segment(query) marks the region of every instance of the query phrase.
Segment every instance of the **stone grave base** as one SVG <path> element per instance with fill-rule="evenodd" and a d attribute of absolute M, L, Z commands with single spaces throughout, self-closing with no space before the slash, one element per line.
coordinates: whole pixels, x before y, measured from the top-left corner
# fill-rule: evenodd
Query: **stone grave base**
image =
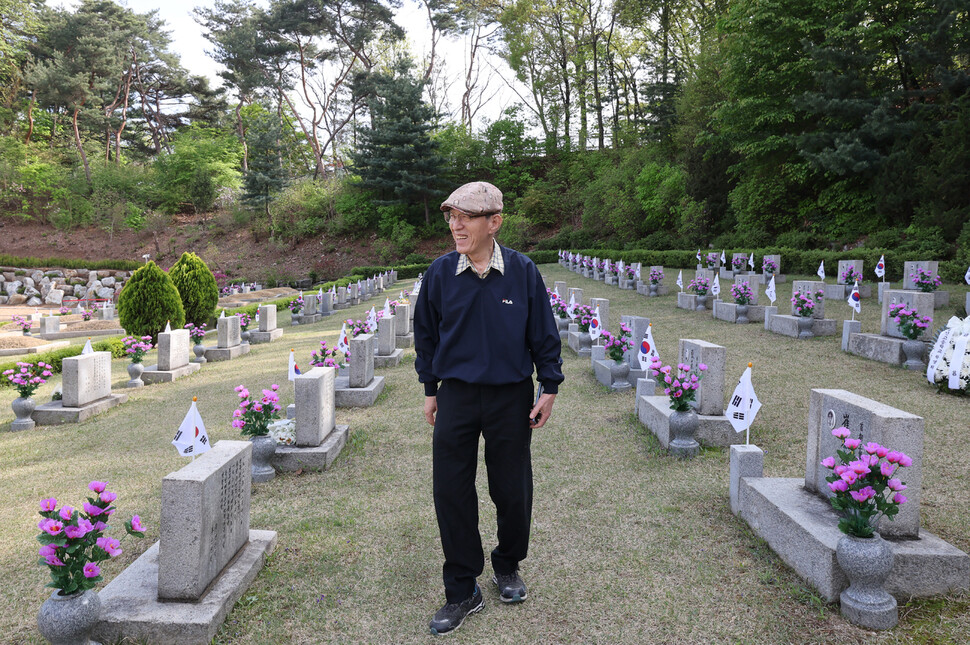
<path fill-rule="evenodd" d="M 349 435 L 349 425 L 337 425 L 320 446 L 313 447 L 277 446 L 275 455 L 272 459 L 272 465 L 278 470 L 284 472 L 294 472 L 299 470 L 310 471 L 324 471 L 328 469 L 340 453 L 346 442 Z"/>
<path fill-rule="evenodd" d="M 739 492 L 740 517 L 801 577 L 810 584 L 829 602 L 835 601 L 849 583 L 836 561 L 835 548 L 842 534 L 837 527 L 838 517 L 827 501 L 805 490 L 803 479 L 745 477 L 740 479 Z M 970 586 L 970 556 L 922 528 L 918 540 L 887 540 L 895 555 L 894 568 L 886 584 L 887 591 L 900 600 L 967 590 Z"/>
<path fill-rule="evenodd" d="M 596 378 L 603 386 L 611 388 L 615 391 L 621 391 L 630 390 L 637 381 L 632 370 L 626 380 L 616 382 L 612 382 L 610 367 L 615 361 L 610 360 L 592 360 L 593 371 Z"/>
<path fill-rule="evenodd" d="M 798 337 L 798 324 L 796 316 L 788 315 L 773 315 L 768 322 L 768 329 L 772 332 L 796 338 Z M 815 336 L 828 336 L 837 334 L 837 327 L 835 319 L 813 319 L 812 331 Z"/>
<path fill-rule="evenodd" d="M 934 309 L 939 309 L 948 306 L 950 302 L 950 295 L 948 291 L 934 291 Z"/>
<path fill-rule="evenodd" d="M 668 396 L 641 396 L 636 406 L 639 420 L 644 425 L 656 436 L 664 448 L 668 447 L 671 440 L 669 425 L 669 419 L 673 412 L 670 408 L 670 400 Z M 737 435 L 726 416 L 714 416 L 698 415 L 699 422 L 698 429 L 695 439 L 702 445 L 710 447 L 727 447 L 737 442 Z"/>
<path fill-rule="evenodd" d="M 333 306 L 335 310 L 343 310 L 349 308 L 349 304 L 343 303 L 345 304 L 335 303 Z"/>
<path fill-rule="evenodd" d="M 23 348 L 0 349 L 0 356 L 8 356 L 30 354 L 49 351 L 55 349 L 68 346 L 70 343 L 67 341 L 58 341 L 42 345 Z"/>
<path fill-rule="evenodd" d="M 678 292 L 677 297 L 677 307 L 691 311 L 696 310 L 696 300 L 697 296 L 695 294 L 691 294 L 684 292 Z"/>
<path fill-rule="evenodd" d="M 847 301 L 848 295 L 845 291 L 846 284 L 826 284 L 824 289 L 825 293 L 825 299 Z M 867 299 L 872 297 L 872 288 L 871 284 L 860 284 L 859 288 L 860 298 Z"/>
<path fill-rule="evenodd" d="M 248 354 L 250 350 L 250 345 L 246 344 L 241 344 L 233 347 L 225 348 L 208 348 L 205 352 L 205 357 L 208 362 L 214 362 L 231 360 L 245 354 Z"/>
<path fill-rule="evenodd" d="M 400 364 L 403 354 L 403 349 L 395 349 L 390 355 L 383 355 L 375 354 L 374 359 L 374 364 L 375 368 L 382 368 L 395 367 Z"/>
<path fill-rule="evenodd" d="M 272 330 L 264 332 L 258 331 L 250 331 L 250 344 L 255 344 L 268 343 L 277 340 L 283 336 L 283 328 L 276 328 Z"/>
<path fill-rule="evenodd" d="M 735 272 L 720 266 L 718 275 L 722 279 L 733 280 Z M 740 273 L 737 274 L 740 275 Z"/>
<path fill-rule="evenodd" d="M 643 284 L 637 288 L 637 292 L 645 296 L 649 296 L 650 291 L 650 287 L 649 282 Z M 658 285 L 657 294 L 659 296 L 664 296 L 669 295 L 669 290 L 667 286 L 662 284 Z"/>
<path fill-rule="evenodd" d="M 568 331 L 567 334 L 567 341 L 570 348 L 578 357 L 591 357 L 591 347 L 580 347 L 580 336 L 584 334 L 588 336 L 588 332 Z"/>
<path fill-rule="evenodd" d="M 371 407 L 385 387 L 385 376 L 375 376 L 367 386 L 353 389 L 349 385 L 349 376 L 342 376 L 338 375 L 335 382 L 335 389 L 334 394 L 335 408 Z"/>
<path fill-rule="evenodd" d="M 142 374 L 141 379 L 147 384 L 163 383 L 174 381 L 197 371 L 202 368 L 200 363 L 190 363 L 170 371 L 161 371 L 157 369 L 157 365 L 147 366 Z"/>
<path fill-rule="evenodd" d="M 88 337 L 109 336 L 124 334 L 124 329 L 120 327 L 112 329 L 63 331 L 46 334 L 33 334 L 45 340 L 54 340 L 70 338 Z"/>
<path fill-rule="evenodd" d="M 37 425 L 46 426 L 70 423 L 78 423 L 104 412 L 127 401 L 128 394 L 111 394 L 111 395 L 76 408 L 69 408 L 64 406 L 62 401 L 52 401 L 38 406 L 31 416 Z"/>
<path fill-rule="evenodd" d="M 395 335 L 395 347 L 399 349 L 404 349 L 412 347 L 414 343 L 414 337 L 413 333 L 409 333 L 406 335 Z"/>
<path fill-rule="evenodd" d="M 229 612 L 250 585 L 264 565 L 266 557 L 274 551 L 277 543 L 276 531 L 250 530 L 249 540 L 216 578 L 199 602 L 160 602 L 158 598 L 158 559 L 159 545 L 158 541 L 99 592 L 102 607 L 100 620 L 92 635 L 96 640 L 104 642 L 129 642 L 164 643 L 174 645 L 204 645 L 210 643 Z"/>
<path fill-rule="evenodd" d="M 902 347 L 904 339 L 900 339 L 876 334 L 853 333 L 849 335 L 847 351 L 867 359 L 895 365 L 902 365 L 905 361 L 905 356 Z"/>
<path fill-rule="evenodd" d="M 759 274 L 756 276 L 758 284 L 766 285 L 770 282 L 770 278 L 766 278 L 765 274 Z M 779 284 L 787 282 L 787 276 L 780 274 L 775 274 L 775 280 L 776 284 Z"/>
<path fill-rule="evenodd" d="M 736 309 L 738 305 L 734 303 L 719 301 L 714 311 L 714 316 L 716 319 L 732 323 L 737 323 L 737 314 Z M 747 317 L 750 322 L 764 322 L 766 306 L 760 305 L 748 305 L 748 310 Z"/>
<path fill-rule="evenodd" d="M 316 314 L 306 315 L 306 314 L 301 317 L 300 322 L 301 325 L 312 324 L 319 322 L 322 318 L 322 314 Z"/>

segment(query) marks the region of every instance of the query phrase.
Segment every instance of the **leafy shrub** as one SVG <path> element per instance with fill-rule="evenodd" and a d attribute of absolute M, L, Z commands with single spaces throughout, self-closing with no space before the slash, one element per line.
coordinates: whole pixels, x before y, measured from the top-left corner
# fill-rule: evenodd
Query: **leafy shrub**
<path fill-rule="evenodd" d="M 125 285 L 118 299 L 119 320 L 122 326 L 130 335 L 138 336 L 151 335 L 154 339 L 165 327 L 166 323 L 170 323 L 173 329 L 182 327 L 185 323 L 185 312 L 177 289 L 168 274 L 161 270 L 154 261 L 150 261 L 135 272 Z"/>
<path fill-rule="evenodd" d="M 530 224 L 538 226 L 547 226 L 555 224 L 560 219 L 562 187 L 549 182 L 540 180 L 529 186 L 525 190 L 522 197 L 518 200 L 516 206 L 519 212 Z"/>
<path fill-rule="evenodd" d="M 204 261 L 194 253 L 184 252 L 180 258 L 172 267 L 168 273 L 179 294 L 185 315 L 185 321 L 199 326 L 207 321 L 213 314 L 218 303 L 219 291 L 215 277 Z"/>

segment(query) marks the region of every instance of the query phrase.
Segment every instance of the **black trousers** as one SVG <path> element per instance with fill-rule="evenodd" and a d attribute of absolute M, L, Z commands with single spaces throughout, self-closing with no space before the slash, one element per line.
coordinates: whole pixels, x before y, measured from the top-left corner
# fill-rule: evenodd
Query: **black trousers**
<path fill-rule="evenodd" d="M 527 557 L 531 518 L 533 487 L 531 456 L 532 429 L 527 418 L 533 404 L 533 384 L 530 378 L 519 383 L 504 385 L 477 385 L 455 380 L 444 380 L 438 389 L 433 444 L 433 494 L 444 556 L 443 577 L 448 602 L 460 602 L 473 594 L 477 577 L 483 573 L 484 557 L 478 522 L 478 498 L 475 486 L 479 439 L 480 434 L 485 439 L 485 458 L 490 496 L 496 508 L 498 544 L 491 553 L 492 566 L 496 573 L 507 574 L 517 571 L 519 562 Z"/>

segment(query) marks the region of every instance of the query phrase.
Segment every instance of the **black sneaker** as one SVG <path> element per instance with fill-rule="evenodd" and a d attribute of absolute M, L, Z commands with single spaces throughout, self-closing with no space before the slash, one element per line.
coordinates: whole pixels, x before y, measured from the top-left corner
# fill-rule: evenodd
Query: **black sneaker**
<path fill-rule="evenodd" d="M 525 584 L 516 572 L 509 574 L 495 574 L 493 577 L 493 582 L 498 588 L 500 595 L 500 600 L 504 603 L 516 603 L 524 601 L 528 597 L 527 588 Z"/>
<path fill-rule="evenodd" d="M 459 603 L 448 603 L 436 612 L 430 624 L 430 630 L 433 635 L 443 635 L 457 630 L 468 615 L 479 612 L 484 608 L 484 598 L 477 583 L 472 596 Z"/>

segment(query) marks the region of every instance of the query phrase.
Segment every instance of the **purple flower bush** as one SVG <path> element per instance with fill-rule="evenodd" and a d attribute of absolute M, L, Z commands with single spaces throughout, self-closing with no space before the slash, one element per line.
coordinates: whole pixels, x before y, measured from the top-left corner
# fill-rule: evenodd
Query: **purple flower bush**
<path fill-rule="evenodd" d="M 27 318 L 23 316 L 15 315 L 12 318 L 13 323 L 17 325 L 22 331 L 26 331 L 31 329 L 32 323 L 31 321 L 26 319 Z"/>
<path fill-rule="evenodd" d="M 595 313 L 592 307 L 588 305 L 576 305 L 574 311 L 576 314 L 575 322 L 579 327 L 580 332 L 589 333 L 589 327 L 593 319 Z"/>
<path fill-rule="evenodd" d="M 940 277 L 927 270 L 921 268 L 917 268 L 915 274 L 911 273 L 909 276 L 915 286 L 922 292 L 934 292 L 941 286 L 942 282 Z"/>
<path fill-rule="evenodd" d="M 318 366 L 333 367 L 339 369 L 347 366 L 347 360 L 350 356 L 350 352 L 342 353 L 335 347 L 329 348 L 326 341 L 321 341 L 321 348 L 319 352 L 315 351 L 311 352 L 310 364 L 315 367 Z"/>
<path fill-rule="evenodd" d="M 269 432 L 268 427 L 271 421 L 278 419 L 281 408 L 278 395 L 279 385 L 273 384 L 269 390 L 262 389 L 262 397 L 258 400 L 251 399 L 250 392 L 241 384 L 234 389 L 242 400 L 232 414 L 233 420 L 231 425 L 240 430 L 241 435 L 258 436 L 266 436 Z"/>
<path fill-rule="evenodd" d="M 609 332 L 604 330 L 602 336 L 606 353 L 614 362 L 620 363 L 624 358 L 625 354 L 633 348 L 633 344 L 628 335 L 622 333 L 618 336 L 614 336 Z"/>
<path fill-rule="evenodd" d="M 902 493 L 907 487 L 898 477 L 898 468 L 912 466 L 912 459 L 902 452 L 892 451 L 873 441 L 861 446 L 861 440 L 851 437 L 847 427 L 833 429 L 832 434 L 841 440 L 841 447 L 837 452 L 838 460 L 831 456 L 822 460 L 820 464 L 834 472 L 826 480 L 835 497 L 830 498 L 833 508 L 842 514 L 838 527 L 845 534 L 863 538 L 871 537 L 881 516 L 893 519 L 907 499 Z"/>
<path fill-rule="evenodd" d="M 746 265 L 748 260 L 747 256 L 742 254 L 743 255 L 737 255 L 733 258 L 732 262 L 733 268 L 737 271 L 743 270 L 744 266 Z"/>
<path fill-rule="evenodd" d="M 661 283 L 664 278 L 664 274 L 662 270 L 656 269 L 652 269 L 649 276 L 649 280 L 651 284 L 657 285 Z"/>
<path fill-rule="evenodd" d="M 863 277 L 861 273 L 857 271 L 851 264 L 840 276 L 840 277 L 845 284 L 854 285 L 857 280 L 860 284 L 863 280 Z"/>
<path fill-rule="evenodd" d="M 241 331 L 247 331 L 249 325 L 252 323 L 253 319 L 249 314 L 245 313 L 239 313 L 235 315 L 239 318 L 240 326 Z"/>
<path fill-rule="evenodd" d="M 910 309 L 905 303 L 894 304 L 889 306 L 888 315 L 897 325 L 899 330 L 907 339 L 916 340 L 927 330 L 932 323 L 933 319 L 929 316 L 920 316 L 915 308 Z"/>
<path fill-rule="evenodd" d="M 100 562 L 116 557 L 122 553 L 119 540 L 106 536 L 106 532 L 110 530 L 109 522 L 116 509 L 112 504 L 117 498 L 116 494 L 107 490 L 107 482 L 91 481 L 88 488 L 96 496 L 88 497 L 81 510 L 65 504 L 58 510 L 56 498 L 47 498 L 40 501 L 40 514 L 43 519 L 37 524 L 41 532 L 36 538 L 41 544 L 38 564 L 48 567 L 52 580 L 47 586 L 59 590 L 59 595 L 63 596 L 91 589 L 102 580 Z M 131 520 L 125 523 L 126 534 L 142 539 L 145 530 L 138 515 L 133 515 Z"/>
<path fill-rule="evenodd" d="M 183 327 L 189 330 L 189 334 L 190 336 L 196 344 L 200 344 L 205 337 L 207 325 L 206 322 L 198 326 L 191 323 L 188 323 Z"/>
<path fill-rule="evenodd" d="M 697 295 L 702 296 L 707 294 L 710 288 L 710 281 L 706 278 L 696 278 L 691 280 L 688 286 L 688 291 L 694 291 Z"/>
<path fill-rule="evenodd" d="M 83 321 L 90 321 L 92 318 L 94 313 L 93 309 L 84 308 L 81 312 L 81 316 Z"/>
<path fill-rule="evenodd" d="M 291 312 L 291 314 L 295 314 L 299 313 L 303 310 L 304 304 L 304 300 L 301 295 L 291 300 L 287 305 Z"/>
<path fill-rule="evenodd" d="M 771 259 L 767 257 L 763 257 L 762 269 L 763 273 L 770 276 L 775 274 L 777 272 L 778 268 L 777 264 Z"/>
<path fill-rule="evenodd" d="M 39 360 L 36 364 L 25 362 L 18 362 L 16 368 L 6 370 L 2 374 L 17 388 L 20 398 L 30 398 L 39 386 L 45 383 L 47 378 L 53 375 L 53 367 L 49 364 Z"/>
<path fill-rule="evenodd" d="M 807 291 L 803 292 L 795 290 L 791 299 L 796 315 L 803 317 L 809 317 L 813 315 L 814 311 L 815 302 L 821 302 L 824 297 L 824 290 L 818 290 L 813 294 Z"/>
<path fill-rule="evenodd" d="M 141 363 L 146 354 L 154 348 L 151 342 L 152 336 L 144 336 L 140 338 L 132 336 L 128 336 L 123 339 L 123 344 L 125 351 L 130 357 L 132 363 Z"/>
<path fill-rule="evenodd" d="M 719 258 L 719 254 L 715 252 L 707 253 L 705 257 L 705 261 L 707 268 L 712 269 L 716 267 Z"/>
<path fill-rule="evenodd" d="M 753 294 L 749 282 L 745 281 L 744 282 L 732 285 L 730 291 L 735 303 L 739 305 L 746 305 L 750 303 L 753 298 Z"/>
<path fill-rule="evenodd" d="M 670 409 L 684 413 L 690 409 L 690 402 L 695 400 L 696 392 L 707 369 L 706 364 L 700 363 L 695 372 L 688 364 L 678 363 L 676 373 L 671 365 L 663 365 L 659 358 L 653 357 L 650 368 L 651 374 L 661 380 L 664 388 L 664 393 L 669 396 L 671 404 Z"/>

